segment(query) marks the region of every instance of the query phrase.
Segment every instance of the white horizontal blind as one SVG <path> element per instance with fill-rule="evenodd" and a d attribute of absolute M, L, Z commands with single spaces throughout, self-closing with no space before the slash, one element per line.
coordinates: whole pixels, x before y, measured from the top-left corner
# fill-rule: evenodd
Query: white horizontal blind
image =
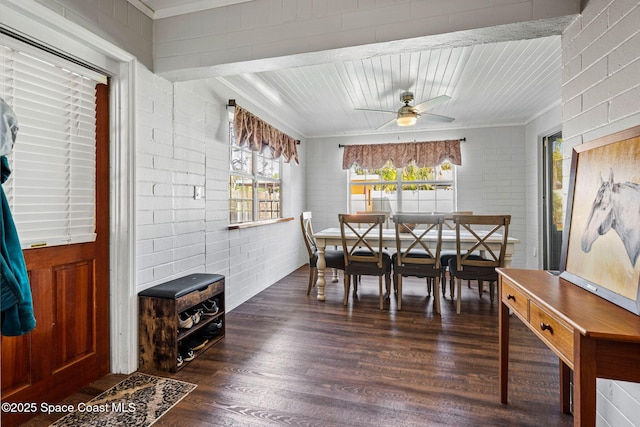
<path fill-rule="evenodd" d="M 23 248 L 77 243 L 95 241 L 95 80 L 6 46 L 0 46 L 0 94 L 13 109 L 17 117 L 19 129 L 13 152 L 8 156 L 12 174 L 4 186 Z"/>

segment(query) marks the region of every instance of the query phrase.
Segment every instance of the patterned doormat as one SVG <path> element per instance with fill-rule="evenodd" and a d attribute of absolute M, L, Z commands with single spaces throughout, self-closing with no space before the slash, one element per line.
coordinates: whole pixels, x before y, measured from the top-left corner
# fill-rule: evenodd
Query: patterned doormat
<path fill-rule="evenodd" d="M 136 372 L 114 386 L 88 402 L 77 404 L 74 412 L 68 414 L 50 425 L 55 427 L 97 426 L 150 426 L 198 386 L 193 384 L 167 378 L 153 376 Z"/>

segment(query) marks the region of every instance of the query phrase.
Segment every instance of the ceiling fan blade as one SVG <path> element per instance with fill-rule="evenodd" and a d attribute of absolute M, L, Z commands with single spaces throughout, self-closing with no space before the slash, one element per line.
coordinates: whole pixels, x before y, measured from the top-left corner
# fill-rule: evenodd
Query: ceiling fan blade
<path fill-rule="evenodd" d="M 413 108 L 417 113 L 421 113 L 438 105 L 451 99 L 451 97 L 446 95 L 442 95 L 428 100 L 419 104 L 415 105 Z"/>
<path fill-rule="evenodd" d="M 376 130 L 380 130 L 396 122 L 397 118 L 394 117 L 394 118 L 386 122 L 377 128 L 376 129 Z"/>
<path fill-rule="evenodd" d="M 397 114 L 397 111 L 385 110 L 373 109 L 359 108 L 355 108 L 354 111 L 362 111 L 377 112 L 390 113 Z"/>
<path fill-rule="evenodd" d="M 423 117 L 428 121 L 433 122 L 437 122 L 448 123 L 454 121 L 455 119 L 450 117 L 434 114 L 428 113 L 424 113 L 420 115 Z"/>

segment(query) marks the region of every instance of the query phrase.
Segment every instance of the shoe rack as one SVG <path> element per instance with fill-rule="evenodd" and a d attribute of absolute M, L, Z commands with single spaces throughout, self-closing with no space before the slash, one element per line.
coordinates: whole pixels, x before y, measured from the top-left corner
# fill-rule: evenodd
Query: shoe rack
<path fill-rule="evenodd" d="M 194 352 L 196 358 L 213 346 L 223 338 L 225 333 L 225 283 L 224 276 L 217 274 L 192 274 L 148 289 L 138 294 L 139 306 L 139 372 L 175 372 L 192 362 L 184 362 L 178 367 L 181 344 L 188 342 L 199 334 L 203 334 L 212 323 L 222 321 L 222 327 L 216 336 L 208 340 L 202 349 Z M 217 299 L 218 311 L 215 315 L 200 317 L 198 322 L 187 328 L 180 328 L 179 317 L 181 313 L 196 311 L 203 302 Z"/>

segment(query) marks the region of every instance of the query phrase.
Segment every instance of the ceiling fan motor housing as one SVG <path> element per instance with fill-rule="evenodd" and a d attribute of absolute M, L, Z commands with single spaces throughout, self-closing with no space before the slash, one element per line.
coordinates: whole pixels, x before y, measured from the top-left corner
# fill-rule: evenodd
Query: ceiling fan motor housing
<path fill-rule="evenodd" d="M 414 98 L 412 93 L 410 92 L 405 92 L 401 94 L 400 99 L 403 102 L 407 105 L 411 102 L 412 102 Z"/>

